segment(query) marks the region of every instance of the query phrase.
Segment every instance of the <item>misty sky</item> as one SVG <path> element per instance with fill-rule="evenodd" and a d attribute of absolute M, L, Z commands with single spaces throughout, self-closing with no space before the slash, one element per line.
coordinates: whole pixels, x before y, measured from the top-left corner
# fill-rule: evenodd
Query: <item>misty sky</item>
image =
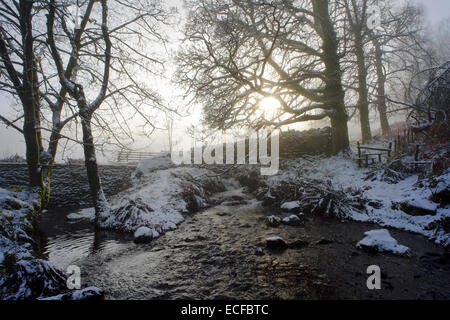
<path fill-rule="evenodd" d="M 437 25 L 442 19 L 450 17 L 450 0 L 414 0 L 413 2 L 419 3 L 423 5 L 425 7 L 430 23 L 434 25 Z"/>
<path fill-rule="evenodd" d="M 24 156 L 25 149 L 22 136 L 13 129 L 8 129 L 0 122 L 0 158 L 17 153 Z M 431 27 L 436 28 L 443 19 L 450 17 L 450 0 L 411 0 L 414 2 L 423 5 L 430 25 Z M 3 94 L 0 94 L 0 109 L 2 110 L 2 114 L 11 115 L 11 119 L 14 115 L 14 111 L 12 114 L 4 111 L 5 110 L 9 110 L 13 100 Z M 74 155 L 71 157 L 78 158 L 82 156 L 81 148 L 75 148 Z"/>

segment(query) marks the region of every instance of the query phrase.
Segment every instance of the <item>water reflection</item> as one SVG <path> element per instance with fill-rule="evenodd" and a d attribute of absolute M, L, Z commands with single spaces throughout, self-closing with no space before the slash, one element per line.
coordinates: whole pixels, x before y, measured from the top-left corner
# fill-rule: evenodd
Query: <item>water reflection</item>
<path fill-rule="evenodd" d="M 130 235 L 129 236 L 108 231 L 96 230 L 89 221 L 68 222 L 66 216 L 72 212 L 64 212 L 59 210 L 45 212 L 38 223 L 39 236 L 38 237 L 40 252 L 43 258 L 48 260 L 56 267 L 60 269 L 65 270 L 69 265 L 74 264 L 78 261 L 91 255 L 102 255 L 113 254 L 125 249 L 135 246 Z"/>

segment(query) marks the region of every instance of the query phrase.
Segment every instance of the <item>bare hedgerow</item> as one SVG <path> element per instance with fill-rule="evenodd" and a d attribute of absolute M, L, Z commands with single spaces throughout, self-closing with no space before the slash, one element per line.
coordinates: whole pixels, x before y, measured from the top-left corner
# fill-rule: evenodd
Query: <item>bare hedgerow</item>
<path fill-rule="evenodd" d="M 362 191 L 357 189 L 350 188 L 346 189 L 335 189 L 330 181 L 323 181 L 298 177 L 278 182 L 274 185 L 264 187 L 259 190 L 258 194 L 258 198 L 264 201 L 266 205 L 279 208 L 280 204 L 284 202 L 295 201 L 299 201 L 300 209 L 303 213 L 329 217 L 335 217 L 343 219 L 349 216 L 351 212 L 365 213 L 365 206 L 369 201 L 362 196 Z"/>

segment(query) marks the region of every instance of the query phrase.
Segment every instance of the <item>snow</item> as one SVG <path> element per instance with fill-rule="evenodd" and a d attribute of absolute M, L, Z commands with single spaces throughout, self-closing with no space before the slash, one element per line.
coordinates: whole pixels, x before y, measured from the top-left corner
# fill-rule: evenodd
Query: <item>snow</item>
<path fill-rule="evenodd" d="M 66 284 L 66 277 L 64 273 L 54 267 L 47 261 L 35 257 L 33 249 L 31 233 L 33 229 L 32 219 L 34 214 L 39 211 L 40 203 L 40 197 L 39 190 L 33 189 L 26 189 L 18 191 L 13 191 L 0 188 L 0 299 L 39 299 L 49 296 L 54 296 L 54 299 L 71 296 L 71 299 L 86 298 L 97 296 L 101 290 L 97 288 L 82 289 L 79 293 L 68 291 Z M 6 257 L 12 257 L 11 261 L 15 261 L 15 265 L 14 272 L 5 272 L 1 264 L 5 262 Z"/>
<path fill-rule="evenodd" d="M 94 220 L 95 216 L 95 208 L 91 207 L 92 208 L 84 208 L 72 213 L 68 215 L 67 214 L 67 219 L 70 220 L 80 220 L 84 219 L 89 220 Z"/>
<path fill-rule="evenodd" d="M 48 301 L 61 300 L 84 300 L 89 299 L 95 297 L 99 297 L 103 295 L 103 290 L 99 288 L 95 287 L 88 287 L 83 289 L 74 291 L 69 293 L 61 294 L 49 297 L 41 298 L 37 299 L 40 300 Z"/>
<path fill-rule="evenodd" d="M 134 238 L 139 238 L 144 237 L 149 238 L 151 239 L 156 238 L 160 235 L 159 234 L 156 230 L 148 228 L 143 226 L 144 227 L 139 227 L 134 234 Z"/>
<path fill-rule="evenodd" d="M 394 239 L 390 234 L 388 230 L 384 229 L 379 229 L 365 232 L 365 238 L 364 238 L 356 244 L 358 248 L 372 248 L 379 252 L 386 252 L 401 255 L 409 255 L 409 248 L 403 245 L 398 244 L 397 240 Z"/>
<path fill-rule="evenodd" d="M 169 154 L 160 154 L 140 162 L 134 175 L 133 187 L 119 194 L 111 200 L 111 214 L 101 221 L 103 227 L 110 228 L 135 234 L 135 238 L 143 233 L 150 235 L 155 238 L 167 231 L 174 230 L 184 219 L 184 215 L 190 211 L 190 205 L 194 205 L 199 209 L 205 208 L 208 204 L 208 195 L 211 184 L 217 186 L 221 181 L 217 178 L 210 178 L 215 175 L 211 170 L 192 167 L 174 167 Z M 204 187 L 207 182 L 209 187 Z"/>
<path fill-rule="evenodd" d="M 295 222 L 299 222 L 302 220 L 296 215 L 290 215 L 290 216 L 283 218 L 282 221 L 283 223 L 287 224 Z"/>
<path fill-rule="evenodd" d="M 266 241 L 271 242 L 280 241 L 284 241 L 283 238 L 282 238 L 278 236 L 270 236 L 272 237 L 268 237 L 266 240 Z"/>
<path fill-rule="evenodd" d="M 429 228 L 431 224 L 450 216 L 450 207 L 442 208 L 428 199 L 432 194 L 447 187 L 450 183 L 450 172 L 446 173 L 437 179 L 443 181 L 434 188 L 428 187 L 426 183 L 422 185 L 418 184 L 420 175 L 415 174 L 395 183 L 390 183 L 379 178 L 382 174 L 382 169 L 361 169 L 353 158 L 341 155 L 330 157 L 315 157 L 294 159 L 283 162 L 279 175 L 270 177 L 266 180 L 269 186 L 298 177 L 330 182 L 334 189 L 339 190 L 356 189 L 360 190 L 365 199 L 378 202 L 382 205 L 377 209 L 367 204 L 365 212 L 349 211 L 346 218 L 356 221 L 374 223 L 384 227 L 390 227 L 424 235 L 438 244 L 445 246 L 450 245 L 450 234 L 443 231 Z M 436 210 L 436 215 L 412 216 L 397 208 L 392 204 L 406 202 L 432 211 Z M 368 179 L 369 174 L 373 174 L 374 170 L 379 177 Z M 291 206 L 290 204 L 284 203 L 283 206 Z"/>
<path fill-rule="evenodd" d="M 105 228 L 134 234 L 135 239 L 142 237 L 156 238 L 165 232 L 176 229 L 178 224 L 184 221 L 184 214 L 188 213 L 190 202 L 195 203 L 199 210 L 208 206 L 208 194 L 211 185 L 219 185 L 220 179 L 211 177 L 216 175 L 210 170 L 191 167 L 185 168 L 175 167 L 170 158 L 170 154 L 163 153 L 141 161 L 132 176 L 133 187 L 118 194 L 110 199 L 110 210 L 105 215 L 101 215 L 100 225 Z M 85 208 L 69 214 L 67 218 L 74 221 L 82 219 L 95 220 L 95 208 Z M 204 183 L 208 183 L 208 188 L 204 187 Z"/>
<path fill-rule="evenodd" d="M 19 259 L 31 259 L 33 256 L 28 242 L 32 242 L 32 238 L 28 235 L 26 230 L 29 230 L 33 225 L 28 216 L 28 212 L 32 211 L 38 204 L 38 199 L 36 195 L 27 190 L 15 192 L 0 188 L 0 252 L 3 261 L 6 255 L 16 256 Z M 21 245 L 19 239 L 25 240 L 27 242 Z"/>
<path fill-rule="evenodd" d="M 276 224 L 280 224 L 281 220 L 281 218 L 276 216 L 271 215 L 273 216 L 267 216 L 267 222 L 268 220 L 269 224 L 275 225 Z"/>
<path fill-rule="evenodd" d="M 292 210 L 300 207 L 300 201 L 293 201 L 291 202 L 287 202 L 282 204 L 280 208 L 283 209 L 288 210 Z"/>
<path fill-rule="evenodd" d="M 422 208 L 428 211 L 435 211 L 438 209 L 439 205 L 440 204 L 433 203 L 429 201 L 425 202 L 426 201 L 421 201 L 421 199 L 417 199 L 413 198 L 408 201 L 408 204 L 420 208 Z"/>
<path fill-rule="evenodd" d="M 147 175 L 155 171 L 160 170 L 167 169 L 175 167 L 175 166 L 172 161 L 171 157 L 169 153 L 162 153 L 157 155 L 156 155 L 143 160 L 138 164 L 136 172 L 140 172 L 144 174 L 145 175 Z"/>

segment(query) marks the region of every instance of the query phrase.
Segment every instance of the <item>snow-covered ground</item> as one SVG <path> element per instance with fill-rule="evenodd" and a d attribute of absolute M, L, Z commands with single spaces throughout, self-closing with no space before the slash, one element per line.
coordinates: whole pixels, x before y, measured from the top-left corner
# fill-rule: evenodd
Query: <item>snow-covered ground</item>
<path fill-rule="evenodd" d="M 450 217 L 450 207 L 442 208 L 436 203 L 429 200 L 430 196 L 450 184 L 450 171 L 439 177 L 440 182 L 435 188 L 431 188 L 426 180 L 420 180 L 418 174 L 411 175 L 394 183 L 388 181 L 388 179 L 383 179 L 383 169 L 360 169 L 355 160 L 347 156 L 336 156 L 328 158 L 318 157 L 291 160 L 284 162 L 279 175 L 268 178 L 267 182 L 269 186 L 298 177 L 330 182 L 335 190 L 342 190 L 357 189 L 361 191 L 363 197 L 367 199 L 369 203 L 364 211 L 348 210 L 346 218 L 363 222 L 371 222 L 381 226 L 395 228 L 421 234 L 441 245 L 450 246 L 450 234 L 441 229 L 429 228 L 434 223 Z M 406 213 L 397 206 L 402 203 L 408 203 L 421 208 L 435 212 L 435 215 L 426 215 L 414 216 Z M 294 202 L 284 204 L 284 206 L 292 206 Z M 376 202 L 377 206 L 369 205 Z"/>
<path fill-rule="evenodd" d="M 436 191 L 429 187 L 426 180 L 420 180 L 417 174 L 408 176 L 394 183 L 388 179 L 383 179 L 383 168 L 360 169 L 355 160 L 348 156 L 321 157 L 317 156 L 284 161 L 278 175 L 268 177 L 264 182 L 269 186 L 296 178 L 316 180 L 329 183 L 334 190 L 359 190 L 366 201 L 364 210 L 346 210 L 344 218 L 365 222 L 371 222 L 383 227 L 391 227 L 421 234 L 441 245 L 446 246 L 450 245 L 450 235 L 441 228 L 429 227 L 450 215 L 450 207 L 443 208 L 428 199 Z M 135 238 L 143 237 L 149 239 L 157 237 L 166 231 L 172 230 L 183 221 L 186 213 L 199 210 L 208 206 L 208 196 L 212 194 L 213 189 L 220 189 L 223 182 L 210 170 L 193 167 L 175 167 L 172 163 L 169 155 L 160 155 L 141 162 L 134 174 L 133 187 L 111 199 L 112 214 L 104 219 L 103 227 L 134 233 Z M 434 215 L 411 215 L 406 213 L 398 206 L 403 202 L 434 212 Z M 302 198 L 282 203 L 281 209 L 290 211 L 300 207 Z M 75 219 L 83 217 L 93 219 L 94 215 L 93 209 L 84 209 L 68 217 Z M 441 182 L 435 188 L 444 188 L 450 184 L 450 171 L 439 178 Z"/>
<path fill-rule="evenodd" d="M 150 240 L 159 236 L 165 232 L 176 229 L 177 225 L 183 221 L 185 214 L 207 208 L 209 196 L 216 191 L 223 191 L 224 187 L 221 180 L 211 170 L 193 167 L 174 167 L 169 154 L 161 154 L 142 161 L 133 175 L 133 187 L 110 199 L 111 214 L 102 218 L 101 227 L 134 234 L 136 240 L 141 239 Z M 68 219 L 94 218 L 94 209 L 84 209 L 70 215 Z"/>
<path fill-rule="evenodd" d="M 29 231 L 32 227 L 32 217 L 34 210 L 38 208 L 39 204 L 39 200 L 35 193 L 20 190 L 12 191 L 0 188 L 0 265 L 5 261 L 6 257 L 14 257 L 20 260 L 32 259 L 33 257 L 31 244 L 33 240 L 29 235 Z"/>

